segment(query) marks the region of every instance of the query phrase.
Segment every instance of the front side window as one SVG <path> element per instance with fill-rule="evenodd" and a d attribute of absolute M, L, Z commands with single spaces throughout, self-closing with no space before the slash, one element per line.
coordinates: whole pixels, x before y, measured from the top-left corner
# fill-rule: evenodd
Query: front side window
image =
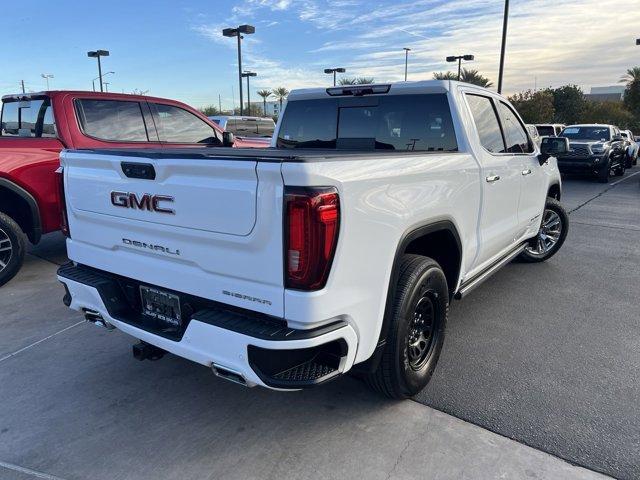
<path fill-rule="evenodd" d="M 467 99 L 479 137 L 482 146 L 491 153 L 505 153 L 505 146 L 497 115 L 490 98 L 484 96 L 468 94 Z"/>
<path fill-rule="evenodd" d="M 135 101 L 128 101 L 93 99 L 79 99 L 76 103 L 78 116 L 83 133 L 101 140 L 123 142 L 149 142 L 147 131 L 140 103 Z"/>
<path fill-rule="evenodd" d="M 175 106 L 163 104 L 152 104 L 155 109 L 158 123 L 158 131 L 159 137 L 161 142 L 176 143 L 209 144 L 213 143 L 217 144 L 221 143 L 214 128 L 195 115 L 181 108 Z"/>
<path fill-rule="evenodd" d="M 3 103 L 2 112 L 1 129 L 0 134 L 3 136 L 8 136 L 38 138 L 56 138 L 55 123 L 49 97 L 22 101 L 11 101 Z"/>
<path fill-rule="evenodd" d="M 279 148 L 322 148 L 344 150 L 448 151 L 457 151 L 457 144 L 448 102 L 445 94 L 427 94 L 423 95 L 395 95 L 371 97 L 364 97 L 361 107 L 356 99 L 350 99 L 342 104 L 338 98 L 294 101 L 288 103 L 277 144 Z"/>
<path fill-rule="evenodd" d="M 525 129 L 515 113 L 509 106 L 502 102 L 499 102 L 499 109 L 507 148 L 507 152 L 512 153 L 531 153 L 533 149 L 530 143 Z"/>

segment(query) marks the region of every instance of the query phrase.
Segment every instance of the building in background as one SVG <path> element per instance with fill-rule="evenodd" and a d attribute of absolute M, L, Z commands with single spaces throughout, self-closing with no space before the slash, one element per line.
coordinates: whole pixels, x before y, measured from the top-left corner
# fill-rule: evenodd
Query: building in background
<path fill-rule="evenodd" d="M 265 115 L 271 117 L 275 116 L 279 116 L 280 110 L 280 105 L 279 101 L 266 101 L 266 110 Z M 258 111 L 262 112 L 263 108 L 263 101 L 251 101 L 251 110 L 253 116 Z"/>
<path fill-rule="evenodd" d="M 594 101 L 603 102 L 605 101 L 622 102 L 624 94 L 625 88 L 624 86 L 614 85 L 615 86 L 592 87 L 590 93 L 585 95 L 586 99 L 590 101 Z"/>

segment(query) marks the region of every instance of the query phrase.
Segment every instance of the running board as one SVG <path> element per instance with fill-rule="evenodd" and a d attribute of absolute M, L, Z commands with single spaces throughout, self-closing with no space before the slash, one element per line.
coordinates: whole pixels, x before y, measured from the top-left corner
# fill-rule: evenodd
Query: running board
<path fill-rule="evenodd" d="M 505 265 L 511 261 L 523 251 L 527 244 L 526 242 L 513 250 L 504 257 L 467 282 L 464 282 L 461 287 L 455 295 L 456 300 L 464 297 L 490 277 Z"/>

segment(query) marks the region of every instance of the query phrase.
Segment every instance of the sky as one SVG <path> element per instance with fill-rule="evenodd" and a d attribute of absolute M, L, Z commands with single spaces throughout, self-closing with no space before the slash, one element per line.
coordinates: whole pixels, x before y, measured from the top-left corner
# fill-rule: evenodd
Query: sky
<path fill-rule="evenodd" d="M 0 54 L 0 95 L 19 92 L 22 79 L 28 92 L 46 89 L 43 73 L 55 75 L 50 81 L 51 89 L 91 89 L 91 80 L 98 76 L 96 61 L 86 56 L 88 50 L 107 49 L 111 55 L 103 59 L 103 72 L 116 72 L 105 77 L 111 91 L 147 91 L 151 95 L 181 100 L 194 106 L 217 105 L 220 94 L 223 109 L 238 103 L 236 40 L 221 36 L 222 28 L 247 23 L 256 26 L 256 33 L 243 39 L 243 67 L 258 74 L 251 82 L 252 100 L 259 100 L 255 91 L 283 86 L 289 89 L 328 85 L 332 78 L 322 72 L 327 67 L 346 67 L 346 77 L 367 76 L 381 82 L 404 80 L 404 47 L 409 47 L 409 80 L 431 79 L 433 73 L 454 67 L 443 60 L 449 55 L 474 54 L 475 60 L 466 64 L 497 83 L 504 1 L 500 0 L 175 0 L 90 2 L 71 0 L 4 0 L 0 15 L 3 48 Z M 628 68 L 640 64 L 640 47 L 634 44 L 640 33 L 640 0 L 511 0 L 503 92 L 508 94 L 527 89 L 576 84 L 588 91 L 591 86 L 615 85 Z"/>

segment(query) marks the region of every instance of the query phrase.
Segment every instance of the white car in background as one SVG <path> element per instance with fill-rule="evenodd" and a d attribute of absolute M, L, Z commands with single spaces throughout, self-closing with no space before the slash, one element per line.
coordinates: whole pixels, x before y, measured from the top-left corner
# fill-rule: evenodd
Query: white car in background
<path fill-rule="evenodd" d="M 535 144 L 539 147 L 541 143 L 541 137 L 536 126 L 532 124 L 526 124 L 526 127 L 531 137 Z"/>
<path fill-rule="evenodd" d="M 217 124 L 224 130 L 232 133 L 236 136 L 242 138 L 249 138 L 253 140 L 258 139 L 265 139 L 265 146 L 268 146 L 275 129 L 275 123 L 273 119 L 269 117 L 241 116 L 210 116 L 209 119 Z"/>
<path fill-rule="evenodd" d="M 561 131 L 565 128 L 566 124 L 535 124 L 536 127 L 540 136 L 540 137 L 559 136 Z"/>
<path fill-rule="evenodd" d="M 627 152 L 627 169 L 637 164 L 640 146 L 637 141 L 633 133 L 629 130 L 621 130 L 621 134 L 624 140 L 628 143 Z"/>

